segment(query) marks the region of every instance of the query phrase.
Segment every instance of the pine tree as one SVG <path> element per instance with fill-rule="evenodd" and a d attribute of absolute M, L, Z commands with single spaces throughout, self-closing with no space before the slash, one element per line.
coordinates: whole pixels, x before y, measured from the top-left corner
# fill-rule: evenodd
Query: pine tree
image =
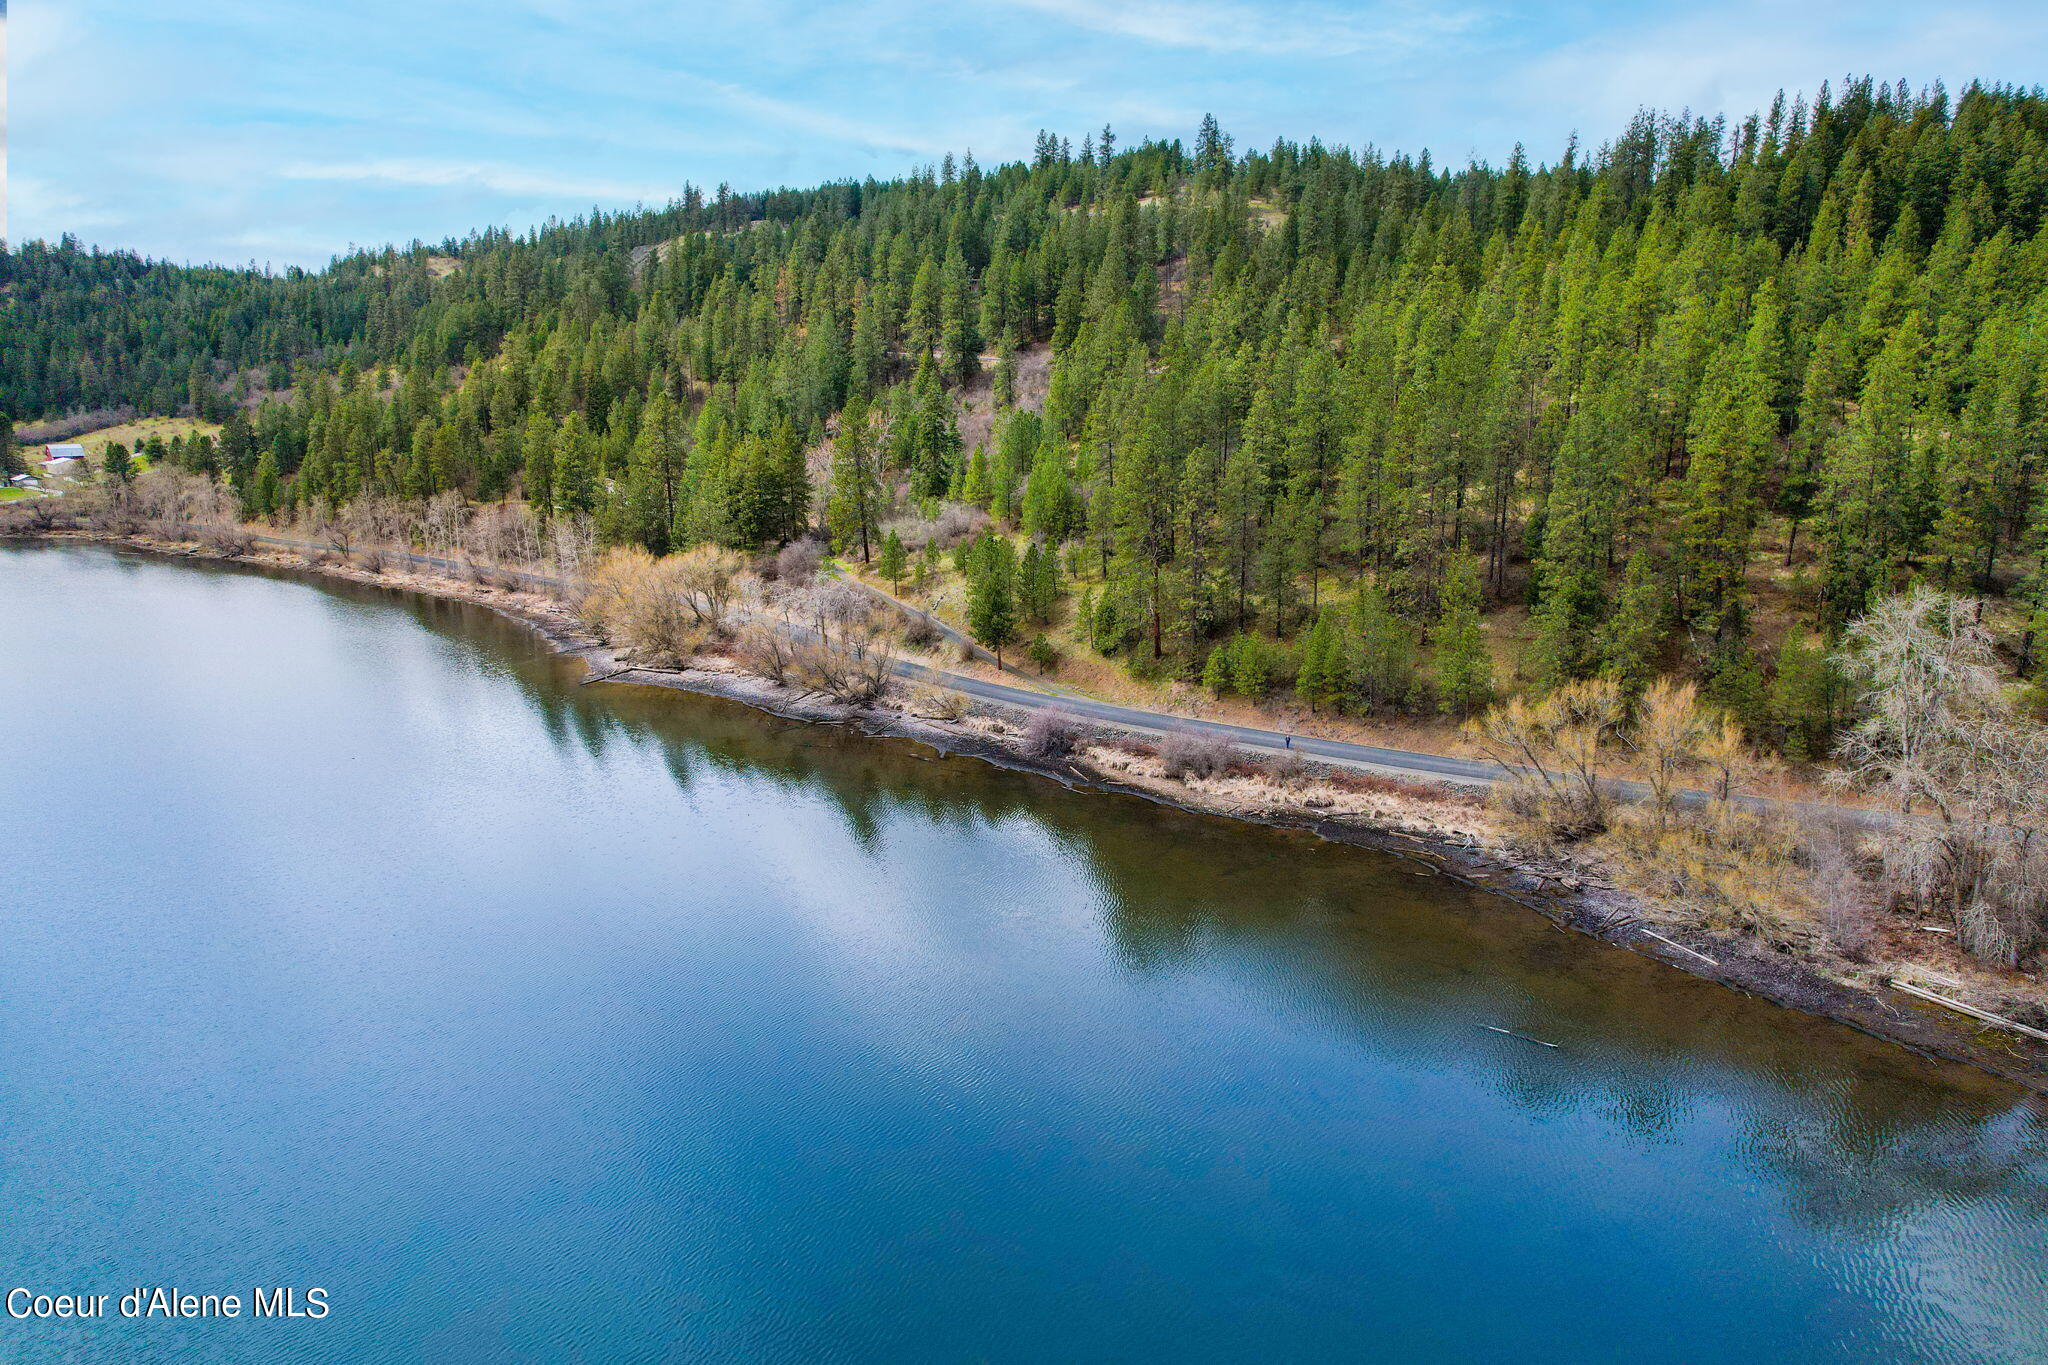
<path fill-rule="evenodd" d="M 1351 692 L 1352 680 L 1347 658 L 1345 635 L 1337 608 L 1326 607 L 1303 637 L 1301 647 L 1301 662 L 1297 680 L 1297 696 L 1312 710 L 1338 710 Z"/>
<path fill-rule="evenodd" d="M 1352 610 L 1353 631 L 1349 672 L 1359 701 L 1367 711 L 1399 709 L 1408 705 L 1415 687 L 1417 668 L 1415 631 L 1396 614 L 1385 590 L 1375 582 L 1362 588 Z"/>
<path fill-rule="evenodd" d="M 2048 684 L 2048 478 L 2039 483 L 2022 556 L 2027 567 L 2021 583 L 2020 599 L 2023 613 L 2019 668 L 2020 676 L 2030 676 Z"/>
<path fill-rule="evenodd" d="M 909 397 L 909 407 L 902 420 L 903 462 L 910 471 L 913 491 L 921 497 L 943 497 L 953 477 L 960 444 L 949 401 L 941 390 L 937 368 L 928 356 L 920 363 Z"/>
<path fill-rule="evenodd" d="M 1633 698 L 1656 677 L 1667 634 L 1669 587 L 1663 562 L 1649 548 L 1638 548 L 1628 559 L 1612 613 L 1599 631 L 1600 674 L 1616 682 Z"/>
<path fill-rule="evenodd" d="M 1018 589 L 1021 606 L 1027 619 L 1036 624 L 1049 624 L 1055 615 L 1062 591 L 1059 580 L 1058 555 L 1052 548 L 1033 541 L 1028 545 L 1019 569 Z"/>
<path fill-rule="evenodd" d="M 269 518 L 280 508 L 280 473 L 277 460 L 272 452 L 265 452 L 257 462 L 249 481 L 249 490 L 242 500 L 245 512 L 255 518 Z"/>
<path fill-rule="evenodd" d="M 1916 312 L 1892 335 L 1871 367 L 1856 410 L 1823 478 L 1824 600 L 1830 622 L 1845 621 L 1862 612 L 1874 591 L 1894 579 L 1917 540 L 1912 475 L 1921 458 L 1921 406 L 1926 392 L 1923 371 L 1924 330 Z"/>
<path fill-rule="evenodd" d="M 597 485 L 590 439 L 580 414 L 571 411 L 561 422 L 554 436 L 553 449 L 553 467 L 549 482 L 555 510 L 567 514 L 588 514 L 595 509 L 599 491 Z"/>
<path fill-rule="evenodd" d="M 957 499 L 987 508 L 992 504 L 991 490 L 992 482 L 985 448 L 977 444 L 970 456 L 959 482 Z"/>
<path fill-rule="evenodd" d="M 1231 669 L 1231 686 L 1249 700 L 1256 702 L 1264 700 L 1271 686 L 1273 674 L 1272 651 L 1262 639 L 1253 635 L 1238 635 L 1235 639 Z"/>
<path fill-rule="evenodd" d="M 102 452 L 100 473 L 103 479 L 112 485 L 121 486 L 130 483 L 134 476 L 134 466 L 127 446 L 120 442 L 109 442 Z"/>
<path fill-rule="evenodd" d="M 553 509 L 554 427 L 544 413 L 535 410 L 527 417 L 520 440 L 520 447 L 523 490 L 528 501 L 543 517 Z"/>
<path fill-rule="evenodd" d="M 903 581 L 908 572 L 908 560 L 903 542 L 897 532 L 891 528 L 886 534 L 882 542 L 877 568 L 881 575 L 890 581 L 893 591 L 901 594 Z"/>
<path fill-rule="evenodd" d="M 684 437 L 680 419 L 665 391 L 657 389 L 644 409 L 638 434 L 632 445 L 618 508 L 616 540 L 637 542 L 659 556 L 672 548 L 679 504 L 678 493 L 685 466 Z"/>
<path fill-rule="evenodd" d="M 1056 447 L 1047 446 L 1040 449 L 1033 461 L 1024 494 L 1022 526 L 1026 532 L 1056 545 L 1069 539 L 1080 530 L 1080 509 L 1064 453 Z"/>
<path fill-rule="evenodd" d="M 1798 631 L 1787 635 L 1779 647 L 1770 691 L 1769 712 L 1780 750 L 1786 758 L 1798 763 L 1817 759 L 1826 754 L 1831 746 L 1839 684 L 1825 644 Z"/>
<path fill-rule="evenodd" d="M 1019 618 L 1016 591 L 1016 558 L 1008 541 L 998 536 L 986 535 L 979 542 L 969 573 L 968 624 L 976 640 L 994 653 L 999 668 L 1003 649 L 1018 638 Z"/>
<path fill-rule="evenodd" d="M 1689 442 L 1690 460 L 1680 529 L 1688 610 L 1693 628 L 1720 648 L 1746 633 L 1746 578 L 1752 534 L 1760 512 L 1763 477 L 1771 462 L 1777 420 L 1771 404 L 1777 379 L 1774 373 L 1781 321 L 1774 297 L 1766 285 L 1743 347 L 1724 349 L 1710 368 L 1699 405 L 1695 408 Z"/>
<path fill-rule="evenodd" d="M 1015 406 L 1016 399 L 1017 363 L 1015 342 L 1011 333 L 1005 332 L 999 347 L 997 363 L 993 379 L 993 400 L 998 410 L 1006 410 Z"/>
<path fill-rule="evenodd" d="M 844 546 L 858 545 L 862 563 L 868 564 L 883 496 L 876 452 L 865 402 L 855 397 L 841 414 L 839 431 L 833 447 L 827 520 L 834 536 Z"/>
<path fill-rule="evenodd" d="M 957 385 L 964 385 L 980 371 L 980 338 L 975 327 L 969 275 L 965 261 L 956 248 L 948 257 L 942 270 L 939 344 L 945 359 L 947 375 Z"/>
<path fill-rule="evenodd" d="M 881 308 L 874 300 L 872 294 L 864 288 L 857 295 L 848 369 L 848 393 L 851 398 L 871 400 L 887 380 L 887 345 Z"/>
<path fill-rule="evenodd" d="M 1476 558 L 1466 553 L 1452 560 L 1447 570 L 1435 635 L 1435 686 L 1439 706 L 1445 714 L 1457 717 L 1469 716 L 1490 702 L 1493 689 L 1491 659 L 1487 649 L 1482 616 L 1481 566 Z"/>
<path fill-rule="evenodd" d="M 1111 511 L 1116 548 L 1115 575 L 1120 590 L 1139 606 L 1145 618 L 1151 659 L 1163 658 L 1169 602 L 1167 567 L 1173 556 L 1175 519 L 1174 479 L 1151 415 L 1139 417 L 1133 438 L 1126 441 Z"/>
<path fill-rule="evenodd" d="M 1611 450 L 1605 434 L 1609 431 L 1604 404 L 1588 404 L 1573 416 L 1557 459 L 1542 531 L 1542 551 L 1534 574 L 1540 595 L 1534 614 L 1537 634 L 1535 665 L 1540 678 L 1552 684 L 1586 676 L 1592 671 L 1598 624 L 1604 609 L 1604 575 L 1610 529 L 1608 498 L 1615 484 L 1607 472 Z"/>
<path fill-rule="evenodd" d="M 1202 685 L 1213 694 L 1220 696 L 1233 688 L 1233 661 L 1240 637 L 1232 637 L 1211 650 L 1204 662 L 1202 674 Z"/>

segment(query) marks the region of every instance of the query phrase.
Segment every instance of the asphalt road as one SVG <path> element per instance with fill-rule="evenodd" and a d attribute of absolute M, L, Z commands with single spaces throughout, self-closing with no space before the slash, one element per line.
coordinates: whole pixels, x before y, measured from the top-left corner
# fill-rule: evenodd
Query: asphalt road
<path fill-rule="evenodd" d="M 1051 695 L 901 661 L 897 670 L 900 675 L 976 697 L 1030 710 L 1054 710 L 1086 720 L 1154 734 L 1187 733 L 1210 736 L 1235 745 L 1284 752 L 1395 775 L 1482 785 L 1501 779 L 1505 770 L 1487 762 L 1352 743 L 1152 712 L 1075 695 Z"/>
<path fill-rule="evenodd" d="M 1185 733 L 1210 736 L 1247 749 L 1297 753 L 1314 760 L 1404 779 L 1482 787 L 1504 779 L 1508 770 L 1486 761 L 1381 747 L 1172 715 L 1113 704 L 1018 674 L 1033 685 L 1029 688 L 988 681 L 899 659 L 893 669 L 900 677 L 1025 710 L 1055 711 L 1088 721 L 1154 735 Z M 1887 813 L 1817 802 L 1797 802 L 1758 797 L 1738 797 L 1738 803 L 1756 809 L 1779 808 L 1821 818 L 1873 824 L 1890 822 Z M 470 567 L 462 562 L 416 554 L 404 554 L 405 561 L 463 575 Z M 517 571 L 501 571 L 538 590 L 559 590 L 566 585 L 559 579 Z M 1612 779 L 1607 788 L 1623 799 L 1636 801 L 1649 793 L 1645 783 Z M 330 550 L 332 546 L 259 534 L 255 541 L 298 550 Z M 900 611 L 917 611 L 890 595 L 863 584 L 855 584 Z M 962 643 L 991 658 L 954 628 L 933 618 L 947 638 Z M 1678 799 L 1687 805 L 1708 800 L 1699 792 L 1685 792 Z"/>

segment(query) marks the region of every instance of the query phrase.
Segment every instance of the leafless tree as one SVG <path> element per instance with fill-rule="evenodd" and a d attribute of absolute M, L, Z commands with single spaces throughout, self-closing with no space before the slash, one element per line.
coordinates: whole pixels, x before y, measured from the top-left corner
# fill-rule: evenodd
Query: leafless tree
<path fill-rule="evenodd" d="M 1588 680 L 1564 685 L 1537 702 L 1517 697 L 1495 706 L 1466 724 L 1464 731 L 1474 746 L 1512 774 L 1496 788 L 1504 808 L 1543 838 L 1574 839 L 1605 828 L 1610 801 L 1599 774 L 1603 755 L 1618 735 L 1626 710 L 1621 688 L 1608 680 Z"/>
<path fill-rule="evenodd" d="M 546 560 L 554 566 L 560 576 L 572 584 L 580 581 L 595 557 L 595 529 L 587 516 L 556 515 L 548 520 L 545 553 Z"/>
<path fill-rule="evenodd" d="M 831 637 L 820 635 L 794 643 L 797 676 L 804 684 L 849 706 L 869 706 L 882 699 L 894 683 L 896 655 L 887 635 L 866 626 L 843 629 Z"/>
<path fill-rule="evenodd" d="M 683 597 L 699 624 L 718 635 L 729 631 L 737 599 L 744 585 L 745 558 L 737 552 L 717 546 L 703 545 L 669 558 L 674 587 Z"/>
<path fill-rule="evenodd" d="M 1196 731 L 1179 730 L 1165 736 L 1159 746 L 1159 754 L 1166 776 L 1177 779 L 1214 777 L 1228 770 L 1232 756 L 1232 748 L 1228 742 L 1209 734 Z"/>
<path fill-rule="evenodd" d="M 798 666 L 794 644 L 788 635 L 775 625 L 756 620 L 748 622 L 739 629 L 732 650 L 733 658 L 744 668 L 779 685 L 790 685 Z"/>
<path fill-rule="evenodd" d="M 2001 679 L 1993 646 L 1974 602 L 1920 589 L 1884 602 L 1852 626 L 1837 664 L 1861 688 L 1863 717 L 1838 743 L 1839 782 L 1887 797 L 1901 815 L 1883 831 L 1884 867 L 1897 892 L 1928 912 L 1951 914 L 1959 940 L 1968 951 L 1990 962 L 2017 967 L 2048 935 L 2048 729 L 2023 717 Z"/>
<path fill-rule="evenodd" d="M 780 582 L 793 587 L 801 587 L 810 583 L 817 573 L 824 557 L 823 548 L 817 540 L 806 537 L 789 543 L 778 552 L 774 560 L 775 577 Z"/>
<path fill-rule="evenodd" d="M 1651 795 L 1647 804 L 1655 820 L 1668 820 L 1683 781 L 1702 766 L 1702 752 L 1718 729 L 1717 718 L 1700 706 L 1695 685 L 1659 679 L 1646 689 L 1639 703 L 1628 743 L 1644 773 Z"/>
<path fill-rule="evenodd" d="M 1045 762 L 1065 762 L 1070 760 L 1078 749 L 1081 737 L 1081 728 L 1074 718 L 1056 710 L 1041 710 L 1033 713 L 1026 725 L 1022 740 L 1022 749 L 1027 756 Z"/>

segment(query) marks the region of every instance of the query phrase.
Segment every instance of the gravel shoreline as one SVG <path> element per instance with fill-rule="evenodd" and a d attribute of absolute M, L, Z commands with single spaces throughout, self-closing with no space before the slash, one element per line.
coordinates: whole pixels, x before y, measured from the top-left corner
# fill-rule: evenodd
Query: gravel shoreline
<path fill-rule="evenodd" d="M 1830 1019 L 1934 1059 L 1974 1066 L 2048 1099 L 2048 1045 L 1970 1023 L 1960 1017 L 1838 979 L 1749 939 L 1672 926 L 1643 914 L 1644 903 L 1627 893 L 1591 883 L 1573 869 L 1548 867 L 1477 843 L 1431 812 L 1429 790 L 1418 785 L 1411 799 L 1381 794 L 1368 808 L 1326 813 L 1276 795 L 1249 800 L 1245 784 L 1184 783 L 1130 765 L 1128 771 L 1034 760 L 1017 743 L 1022 727 L 1006 723 L 998 704 L 976 703 L 977 716 L 956 723 L 893 707 L 853 709 L 734 670 L 705 667 L 658 671 L 631 666 L 563 608 L 538 597 L 412 572 L 377 573 L 273 550 L 233 557 L 188 544 L 79 532 L 50 532 L 36 540 L 101 543 L 162 558 L 196 558 L 295 575 L 312 575 L 471 603 L 521 623 L 541 636 L 555 652 L 582 660 L 595 678 L 616 673 L 618 685 L 658 686 L 730 699 L 784 718 L 852 726 L 867 734 L 902 739 L 1079 787 L 1136 796 L 1200 813 L 1312 833 L 1326 840 L 1394 854 L 1476 888 L 1514 900 L 1559 925 L 1792 1010 Z"/>

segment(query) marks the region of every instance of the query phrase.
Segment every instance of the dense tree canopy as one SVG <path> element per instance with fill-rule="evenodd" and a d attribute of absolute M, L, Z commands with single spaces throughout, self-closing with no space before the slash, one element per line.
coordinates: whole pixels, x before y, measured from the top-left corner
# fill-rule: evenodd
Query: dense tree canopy
<path fill-rule="evenodd" d="M 1606 675 L 1636 687 L 1664 668 L 1695 671 L 1718 698 L 1758 717 L 1775 705 L 1790 730 L 1810 721 L 1818 639 L 1909 578 L 2026 601 L 2048 623 L 2043 384 L 2048 356 L 2048 99 L 2039 91 L 1972 86 L 1958 97 L 1858 80 L 1734 122 L 1642 115 L 1598 153 L 1448 169 L 1419 158 L 1287 142 L 1242 154 L 1210 119 L 1194 144 L 1041 137 L 1034 160 L 985 171 L 968 158 L 903 178 L 752 195 L 688 193 L 668 208 L 343 259 L 318 274 L 191 269 L 35 243 L 0 257 L 0 406 L 22 417 L 111 404 L 227 415 L 220 443 L 190 451 L 260 503 L 325 507 L 369 493 L 526 498 L 552 511 L 592 511 L 608 538 L 664 548 L 771 545 L 821 523 L 857 556 L 905 563 L 885 524 L 906 503 L 975 502 L 1088 578 L 1083 633 L 1136 668 L 1264 691 L 1278 641 L 1293 641 L 1302 698 L 1317 705 L 1412 706 L 1432 685 L 1446 710 L 1468 711 L 1496 686 L 1477 623 L 1485 607 L 1528 605 L 1535 681 Z M 1002 414 L 985 444 L 964 448 L 961 397 L 990 391 Z M 1764 588 L 1801 628 L 1758 647 Z M 985 587 L 977 609 L 1016 607 Z M 1019 378 L 1050 354 L 1045 383 Z"/>

